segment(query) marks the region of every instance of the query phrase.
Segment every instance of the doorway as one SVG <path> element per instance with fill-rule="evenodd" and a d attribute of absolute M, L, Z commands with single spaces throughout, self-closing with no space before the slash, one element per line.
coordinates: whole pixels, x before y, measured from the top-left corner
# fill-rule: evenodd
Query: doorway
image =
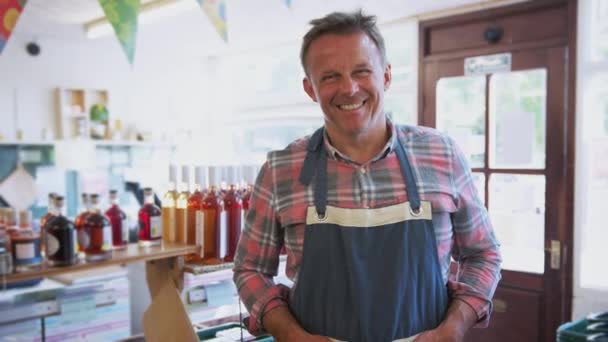
<path fill-rule="evenodd" d="M 479 192 L 487 207 L 503 254 L 502 278 L 493 301 L 493 312 L 489 329 L 472 329 L 466 341 L 555 341 L 555 331 L 561 323 L 570 320 L 572 295 L 573 200 L 574 158 L 574 102 L 576 11 L 576 0 L 535 1 L 452 17 L 420 22 L 420 62 L 419 123 L 445 132 L 454 138 L 467 157 Z"/>

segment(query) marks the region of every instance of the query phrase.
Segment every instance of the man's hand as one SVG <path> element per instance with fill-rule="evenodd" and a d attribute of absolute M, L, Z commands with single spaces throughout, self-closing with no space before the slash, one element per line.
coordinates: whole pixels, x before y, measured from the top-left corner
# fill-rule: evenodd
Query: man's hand
<path fill-rule="evenodd" d="M 303 329 L 291 314 L 288 308 L 284 306 L 273 309 L 265 314 L 263 318 L 263 324 L 266 330 L 274 337 L 277 342 L 330 342 L 331 340 L 326 337 L 310 334 Z"/>
<path fill-rule="evenodd" d="M 454 299 L 449 306 L 448 311 L 444 320 L 437 328 L 422 333 L 413 341 L 418 342 L 462 342 L 466 333 L 477 321 L 477 316 L 474 310 L 462 300 Z"/>

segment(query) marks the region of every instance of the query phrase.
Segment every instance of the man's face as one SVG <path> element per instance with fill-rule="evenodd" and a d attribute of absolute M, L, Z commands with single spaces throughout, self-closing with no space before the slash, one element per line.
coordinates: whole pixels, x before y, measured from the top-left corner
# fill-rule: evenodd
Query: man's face
<path fill-rule="evenodd" d="M 375 133 L 384 132 L 386 123 L 384 111 L 384 93 L 390 84 L 391 78 L 390 65 L 384 65 L 379 49 L 368 35 L 362 32 L 344 35 L 329 34 L 319 37 L 310 44 L 305 61 L 307 76 L 303 82 L 304 88 L 307 93 L 314 101 L 319 103 L 325 115 L 325 126 L 330 135 L 349 139 L 373 135 Z"/>

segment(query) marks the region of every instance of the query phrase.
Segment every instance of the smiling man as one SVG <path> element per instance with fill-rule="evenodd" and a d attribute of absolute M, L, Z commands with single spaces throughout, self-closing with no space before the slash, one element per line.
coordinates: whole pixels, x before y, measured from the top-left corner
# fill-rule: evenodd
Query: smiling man
<path fill-rule="evenodd" d="M 465 158 L 450 138 L 430 128 L 396 125 L 390 121 L 384 109 L 384 94 L 391 84 L 391 67 L 387 60 L 384 42 L 373 17 L 357 13 L 333 13 L 311 22 L 312 27 L 302 40 L 301 61 L 306 74 L 303 84 L 306 93 L 322 108 L 325 124 L 311 136 L 297 140 L 283 150 L 271 152 L 258 177 L 235 260 L 234 277 L 240 295 L 250 314 L 248 326 L 253 333 L 268 332 L 279 341 L 462 341 L 467 330 L 473 326 L 487 326 L 491 311 L 491 300 L 500 276 L 500 253 L 487 213 L 477 194 Z M 277 272 L 280 251 L 285 246 L 287 253 L 286 275 L 295 283 L 292 289 L 274 283 L 272 278 Z M 459 274 L 449 275 L 451 258 L 459 263 Z"/>

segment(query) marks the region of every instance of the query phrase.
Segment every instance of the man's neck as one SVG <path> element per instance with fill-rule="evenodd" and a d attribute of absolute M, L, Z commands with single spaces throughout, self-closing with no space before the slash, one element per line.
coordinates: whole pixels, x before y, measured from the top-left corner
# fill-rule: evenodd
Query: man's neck
<path fill-rule="evenodd" d="M 355 162 L 362 165 L 368 162 L 379 154 L 386 145 L 391 136 L 391 132 L 388 126 L 384 125 L 384 129 L 374 132 L 370 132 L 366 135 L 348 136 L 343 136 L 339 134 L 332 134 L 330 130 L 327 130 L 327 134 L 333 147 L 346 156 Z"/>

